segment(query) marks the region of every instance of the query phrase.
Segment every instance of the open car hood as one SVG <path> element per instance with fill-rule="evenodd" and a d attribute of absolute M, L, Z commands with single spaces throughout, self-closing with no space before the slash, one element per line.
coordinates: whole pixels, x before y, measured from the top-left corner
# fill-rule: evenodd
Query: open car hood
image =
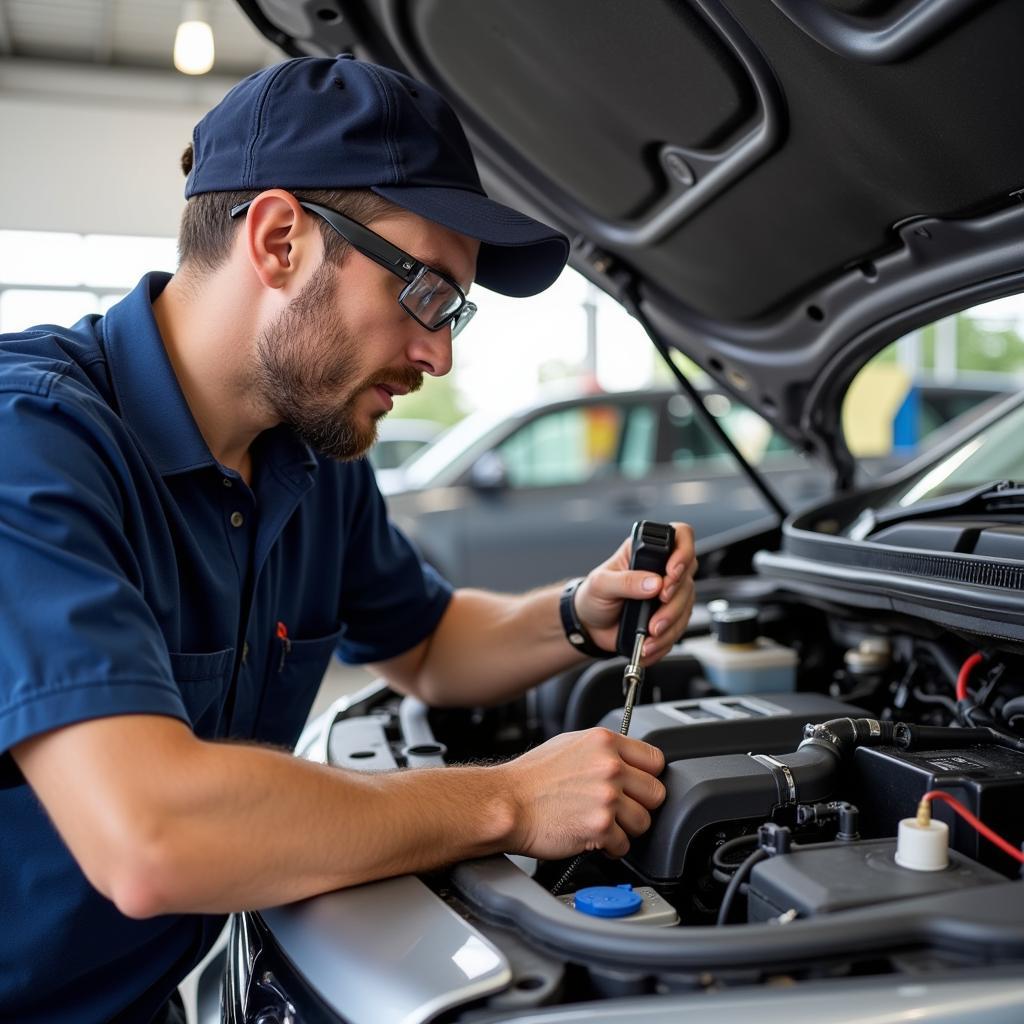
<path fill-rule="evenodd" d="M 239 0 L 265 35 L 290 54 L 332 54 L 347 51 L 406 71 L 443 91 L 462 117 L 490 194 L 562 228 L 573 240 L 572 266 L 643 316 L 663 342 L 684 352 L 725 388 L 764 416 L 793 442 L 831 460 L 840 480 L 848 479 L 851 462 L 840 428 L 841 397 L 856 371 L 881 347 L 918 325 L 1024 286 L 1024 132 L 1019 130 L 1020 39 L 1024 36 L 1024 6 L 1014 0 L 654 0 L 642 4 L 594 0 Z"/>

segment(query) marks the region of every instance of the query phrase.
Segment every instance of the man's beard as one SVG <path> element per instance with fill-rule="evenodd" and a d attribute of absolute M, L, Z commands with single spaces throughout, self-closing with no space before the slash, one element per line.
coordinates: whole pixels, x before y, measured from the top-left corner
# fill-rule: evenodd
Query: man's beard
<path fill-rule="evenodd" d="M 377 439 L 377 423 L 385 414 L 384 410 L 374 415 L 368 426 L 361 423 L 355 407 L 364 392 L 376 385 L 412 392 L 422 386 L 423 374 L 410 366 L 379 373 L 359 382 L 357 345 L 338 317 L 332 314 L 335 303 L 335 267 L 325 260 L 301 292 L 257 340 L 256 352 L 257 364 L 253 384 L 260 399 L 306 443 L 328 458 L 346 461 L 362 457 Z M 336 396 L 348 393 L 339 403 Z"/>

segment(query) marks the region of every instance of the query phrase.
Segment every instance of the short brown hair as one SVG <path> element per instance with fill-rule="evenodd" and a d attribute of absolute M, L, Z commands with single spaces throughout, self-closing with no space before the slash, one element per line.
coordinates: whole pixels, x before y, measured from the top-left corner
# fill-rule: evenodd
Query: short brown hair
<path fill-rule="evenodd" d="M 241 221 L 230 217 L 231 209 L 254 198 L 265 189 L 233 192 L 213 192 L 194 195 L 187 202 L 180 224 L 178 242 L 179 266 L 208 274 L 217 269 L 228 257 L 235 233 Z M 399 209 L 394 204 L 369 190 L 359 189 L 335 190 L 318 190 L 288 189 L 298 198 L 332 208 L 361 223 L 367 223 Z M 317 218 L 323 239 L 325 260 L 339 265 L 350 245 L 326 223 Z M 181 165 L 183 172 L 187 177 L 194 161 L 191 142 L 182 154 Z"/>

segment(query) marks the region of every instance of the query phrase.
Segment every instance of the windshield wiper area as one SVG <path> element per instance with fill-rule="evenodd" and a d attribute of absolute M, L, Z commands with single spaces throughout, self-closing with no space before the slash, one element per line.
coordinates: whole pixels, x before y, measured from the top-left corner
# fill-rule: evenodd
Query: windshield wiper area
<path fill-rule="evenodd" d="M 939 517 L 949 513 L 978 514 L 993 512 L 1024 511 L 1024 483 L 1004 480 L 918 503 L 908 508 L 894 508 L 879 510 L 865 509 L 852 525 L 848 535 L 852 540 L 864 540 L 881 528 L 891 526 L 902 522 Z"/>

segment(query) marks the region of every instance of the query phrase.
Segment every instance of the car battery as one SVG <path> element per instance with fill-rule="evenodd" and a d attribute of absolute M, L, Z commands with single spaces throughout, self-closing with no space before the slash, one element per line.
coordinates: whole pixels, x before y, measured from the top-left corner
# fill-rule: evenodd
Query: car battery
<path fill-rule="evenodd" d="M 930 789 L 948 793 L 1013 846 L 1019 847 L 1024 838 L 1024 754 L 997 745 L 978 745 L 964 748 L 910 752 L 893 747 L 861 747 L 855 752 L 854 766 L 861 831 L 865 837 L 896 836 L 900 819 L 914 816 L 920 798 Z M 950 847 L 1012 878 L 1018 875 L 1020 865 L 974 829 L 942 801 L 932 801 L 932 815 L 950 826 Z"/>
<path fill-rule="evenodd" d="M 898 865 L 895 860 L 896 841 L 892 839 L 871 840 L 795 846 L 787 853 L 764 860 L 754 866 L 748 888 L 748 921 L 763 922 L 791 912 L 802 919 L 865 906 L 1002 882 L 1003 876 L 952 851 L 949 865 L 940 871 L 918 871 Z"/>

